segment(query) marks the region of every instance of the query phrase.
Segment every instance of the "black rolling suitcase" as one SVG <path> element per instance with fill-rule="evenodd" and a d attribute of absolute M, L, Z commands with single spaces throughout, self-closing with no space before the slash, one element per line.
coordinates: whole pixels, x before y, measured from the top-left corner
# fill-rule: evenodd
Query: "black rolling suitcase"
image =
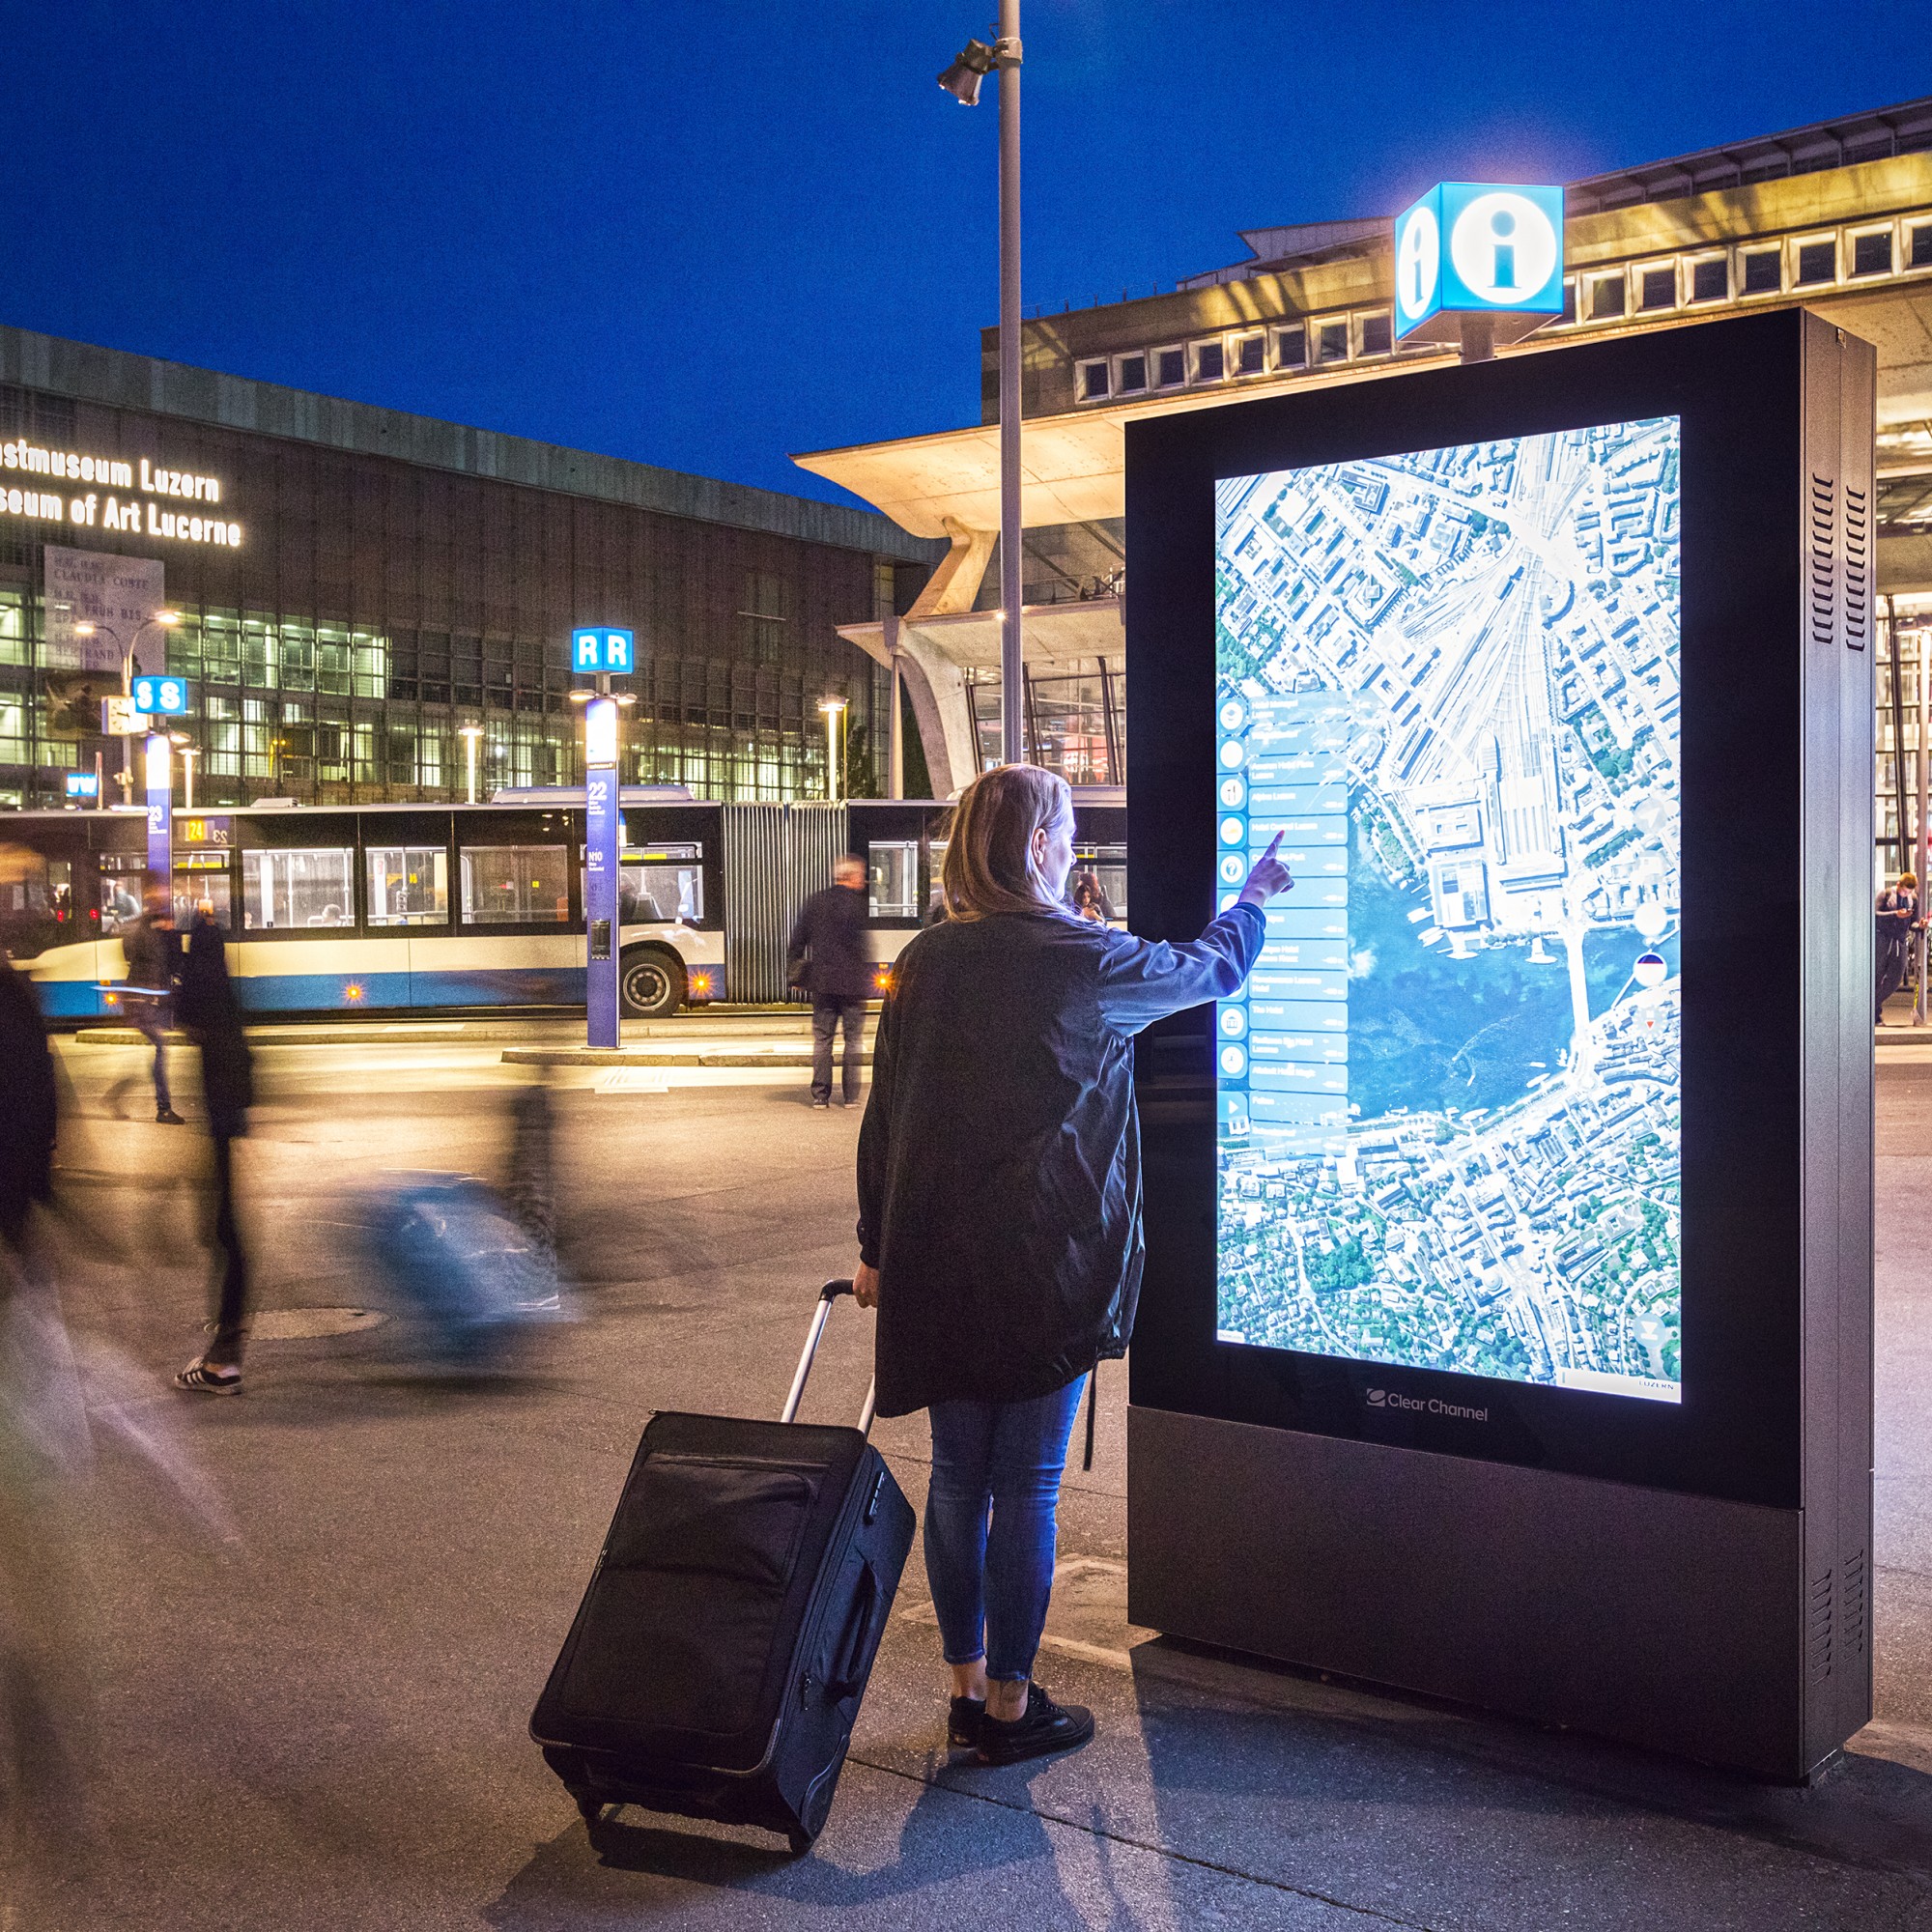
<path fill-rule="evenodd" d="M 873 1407 L 869 1391 L 858 1429 L 797 1424 L 794 1419 L 832 1304 L 852 1283 L 826 1283 L 779 1423 L 669 1412 L 655 1414 L 645 1430 L 582 1603 L 531 1719 L 531 1735 L 593 1829 L 612 1803 L 768 1829 L 785 1834 L 795 1855 L 809 1849 L 824 1822 L 915 1529 L 913 1510 L 867 1436 Z"/>

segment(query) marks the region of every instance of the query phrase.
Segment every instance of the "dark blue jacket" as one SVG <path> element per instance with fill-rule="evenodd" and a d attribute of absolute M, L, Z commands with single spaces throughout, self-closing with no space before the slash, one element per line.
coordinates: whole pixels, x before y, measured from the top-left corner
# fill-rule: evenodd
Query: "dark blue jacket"
<path fill-rule="evenodd" d="M 881 1273 L 876 1352 L 879 1413 L 893 1416 L 954 1398 L 1010 1402 L 1045 1395 L 1127 1347 L 1143 1264 L 1139 1132 L 1132 1087 L 1132 1036 L 1155 1019 L 1237 990 L 1259 953 L 1266 928 L 1259 909 L 1236 904 L 1189 947 L 1157 943 L 1056 911 L 944 923 L 918 933 L 899 955 L 876 1035 L 872 1085 L 859 1144 L 860 1252 Z"/>
<path fill-rule="evenodd" d="M 810 895 L 801 909 L 788 945 L 788 967 L 794 976 L 801 960 L 805 961 L 804 984 L 816 1000 L 868 999 L 873 989 L 873 968 L 866 945 L 867 894 L 862 890 L 835 884 Z"/>

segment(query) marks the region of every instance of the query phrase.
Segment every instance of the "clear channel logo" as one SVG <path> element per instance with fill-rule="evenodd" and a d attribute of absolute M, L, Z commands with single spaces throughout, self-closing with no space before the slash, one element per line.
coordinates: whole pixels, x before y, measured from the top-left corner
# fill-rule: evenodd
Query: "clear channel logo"
<path fill-rule="evenodd" d="M 1368 1406 L 1386 1411 L 1391 1410 L 1483 1423 L 1490 1422 L 1489 1408 L 1446 1403 L 1437 1398 L 1419 1399 L 1397 1391 L 1377 1387 L 1366 1390 L 1365 1399 Z"/>

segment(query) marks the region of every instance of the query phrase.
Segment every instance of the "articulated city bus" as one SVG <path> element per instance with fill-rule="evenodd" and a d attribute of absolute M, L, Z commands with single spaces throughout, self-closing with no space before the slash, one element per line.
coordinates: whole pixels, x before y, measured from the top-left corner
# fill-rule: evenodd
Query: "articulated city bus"
<path fill-rule="evenodd" d="M 287 1015 L 563 1008 L 584 1001 L 582 795 L 563 789 L 497 794 L 487 806 L 251 807 L 175 815 L 173 900 L 183 927 L 205 900 L 228 930 L 230 970 L 250 1011 Z M 947 806 L 928 801 L 731 805 L 694 800 L 679 787 L 625 787 L 622 797 L 620 997 L 627 1015 L 657 1016 L 719 1001 L 760 1002 L 785 999 L 784 948 L 799 907 L 848 848 L 867 859 L 871 945 L 882 977 L 929 911 L 944 847 Z M 120 810 L 14 812 L 0 819 L 0 841 L 28 849 L 26 876 L 5 887 L 8 946 L 55 1023 L 113 1013 L 127 968 L 120 934 L 141 910 L 145 886 L 145 813 Z M 1120 792 L 1076 794 L 1076 853 L 1096 876 L 1117 919 L 1125 917 L 1124 803 Z"/>

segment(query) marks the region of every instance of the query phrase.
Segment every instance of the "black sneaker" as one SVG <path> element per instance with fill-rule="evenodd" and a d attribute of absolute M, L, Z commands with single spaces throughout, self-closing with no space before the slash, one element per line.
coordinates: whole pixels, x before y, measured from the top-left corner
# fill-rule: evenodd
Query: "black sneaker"
<path fill-rule="evenodd" d="M 185 1119 L 170 1108 L 162 1108 L 157 1111 L 156 1118 L 156 1123 L 165 1124 L 185 1124 Z"/>
<path fill-rule="evenodd" d="M 1042 1755 L 1078 1748 L 1091 1740 L 1095 1728 L 1091 1711 L 1079 1706 L 1058 1706 L 1036 1681 L 1030 1685 L 1025 1715 L 1010 1722 L 984 1716 L 981 1719 L 976 1754 L 980 1762 L 989 1765 L 1006 1765 Z"/>
<path fill-rule="evenodd" d="M 828 1109 L 830 1104 L 829 1098 L 813 1096 L 810 1102 L 812 1109 Z"/>
<path fill-rule="evenodd" d="M 955 1748 L 972 1748 L 979 1744 L 985 1712 L 984 1699 L 954 1695 L 950 1702 L 949 1724 L 949 1744 Z"/>
<path fill-rule="evenodd" d="M 218 1396 L 230 1396 L 240 1393 L 242 1386 L 242 1375 L 238 1367 L 209 1363 L 205 1358 L 196 1358 L 173 1378 L 175 1386 L 185 1391 L 206 1393 Z"/>

